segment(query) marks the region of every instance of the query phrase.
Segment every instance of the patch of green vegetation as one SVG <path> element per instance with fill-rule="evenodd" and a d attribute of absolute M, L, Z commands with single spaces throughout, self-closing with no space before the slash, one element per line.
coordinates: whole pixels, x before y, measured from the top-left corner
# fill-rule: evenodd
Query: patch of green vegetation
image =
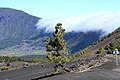
<path fill-rule="evenodd" d="M 9 67 L 7 66 L 2 66 L 1 68 L 0 66 L 1 71 L 5 71 L 9 69 Z"/>
<path fill-rule="evenodd" d="M 0 60 L 6 62 L 11 62 L 20 61 L 32 63 L 39 63 L 48 62 L 48 58 L 47 60 L 46 56 L 42 56 L 30 57 L 22 57 L 10 56 L 12 57 L 8 56 L 0 56 Z"/>
<path fill-rule="evenodd" d="M 112 54 L 115 48 L 117 48 L 120 52 L 120 37 L 118 37 L 112 42 L 111 42 L 105 46 L 105 51 L 106 49 L 108 54 Z"/>
<path fill-rule="evenodd" d="M 89 47 L 86 48 L 74 54 L 69 57 L 70 59 L 74 59 L 74 58 L 79 56 L 85 53 L 89 48 Z"/>
<path fill-rule="evenodd" d="M 45 50 L 43 46 L 42 48 L 38 42 L 38 45 L 36 41 L 25 40 L 27 41 L 24 41 L 18 45 L 17 45 L 3 49 L 0 50 L 0 54 L 2 55 L 13 56 L 17 56 L 30 55 L 45 55 Z M 29 42 L 29 43 L 28 44 L 28 42 Z"/>
<path fill-rule="evenodd" d="M 46 57 L 45 55 L 30 55 L 26 56 L 22 56 L 21 58 L 21 61 L 33 63 L 39 63 L 48 62 L 49 61 Z"/>

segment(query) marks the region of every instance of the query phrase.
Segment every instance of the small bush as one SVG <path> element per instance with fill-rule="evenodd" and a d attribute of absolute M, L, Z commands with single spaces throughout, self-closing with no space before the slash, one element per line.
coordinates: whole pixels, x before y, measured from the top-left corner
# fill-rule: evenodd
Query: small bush
<path fill-rule="evenodd" d="M 97 61 L 91 60 L 88 65 L 90 67 L 95 66 L 96 62 Z"/>
<path fill-rule="evenodd" d="M 8 70 L 10 68 L 6 66 L 2 66 L 1 69 L 1 71 Z"/>

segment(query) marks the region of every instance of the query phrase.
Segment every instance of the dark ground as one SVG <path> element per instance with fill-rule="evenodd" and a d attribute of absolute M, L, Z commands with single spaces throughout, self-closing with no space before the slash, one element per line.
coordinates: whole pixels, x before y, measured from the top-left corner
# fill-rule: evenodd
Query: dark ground
<path fill-rule="evenodd" d="M 37 65 L 31 66 L 27 68 L 23 68 L 15 70 L 0 72 L 0 80 L 31 80 L 33 78 L 37 77 L 42 74 L 50 72 L 54 70 L 53 67 L 54 65 L 49 63 L 44 65 L 45 67 L 40 66 L 42 65 Z"/>
<path fill-rule="evenodd" d="M 88 71 L 80 73 L 81 72 L 73 72 L 59 75 L 55 76 L 42 79 L 40 80 L 120 80 L 120 66 L 116 66 L 113 58 L 112 61 L 110 61 L 98 67 L 93 68 Z M 0 72 L 0 80 L 30 80 L 36 77 L 40 77 L 39 76 L 44 74 L 47 73 L 54 71 L 53 66 L 55 65 L 53 64 L 48 63 L 44 64 L 44 67 L 43 67 L 40 65 L 36 65 L 28 67 L 29 68 L 24 68 L 16 70 L 10 71 Z M 117 69 L 116 71 L 112 69 Z"/>
<path fill-rule="evenodd" d="M 120 80 L 120 70 L 118 71 L 115 71 L 111 69 L 118 68 L 120 69 L 120 67 L 120 66 L 115 66 L 113 62 L 109 62 L 105 64 L 104 64 L 101 66 L 94 68 L 89 71 L 81 73 L 76 73 L 72 72 L 74 73 L 64 74 L 52 77 L 45 79 L 41 79 L 44 80 Z"/>

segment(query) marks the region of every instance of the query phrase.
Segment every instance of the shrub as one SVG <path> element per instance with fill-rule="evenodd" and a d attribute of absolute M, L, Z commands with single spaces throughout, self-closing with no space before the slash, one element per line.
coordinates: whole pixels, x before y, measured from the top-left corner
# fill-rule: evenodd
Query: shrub
<path fill-rule="evenodd" d="M 6 66 L 2 66 L 1 69 L 1 71 L 8 70 L 10 68 Z"/>

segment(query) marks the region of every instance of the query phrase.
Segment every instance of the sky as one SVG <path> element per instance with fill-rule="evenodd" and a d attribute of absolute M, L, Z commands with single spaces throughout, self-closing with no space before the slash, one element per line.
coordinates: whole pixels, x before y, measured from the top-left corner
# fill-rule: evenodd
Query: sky
<path fill-rule="evenodd" d="M 51 18 L 68 17 L 73 17 L 85 15 L 90 14 L 101 12 L 107 11 L 112 12 L 120 12 L 119 10 L 120 6 L 120 0 L 0 0 L 0 7 L 5 7 L 21 10 L 35 16 L 42 18 Z"/>

